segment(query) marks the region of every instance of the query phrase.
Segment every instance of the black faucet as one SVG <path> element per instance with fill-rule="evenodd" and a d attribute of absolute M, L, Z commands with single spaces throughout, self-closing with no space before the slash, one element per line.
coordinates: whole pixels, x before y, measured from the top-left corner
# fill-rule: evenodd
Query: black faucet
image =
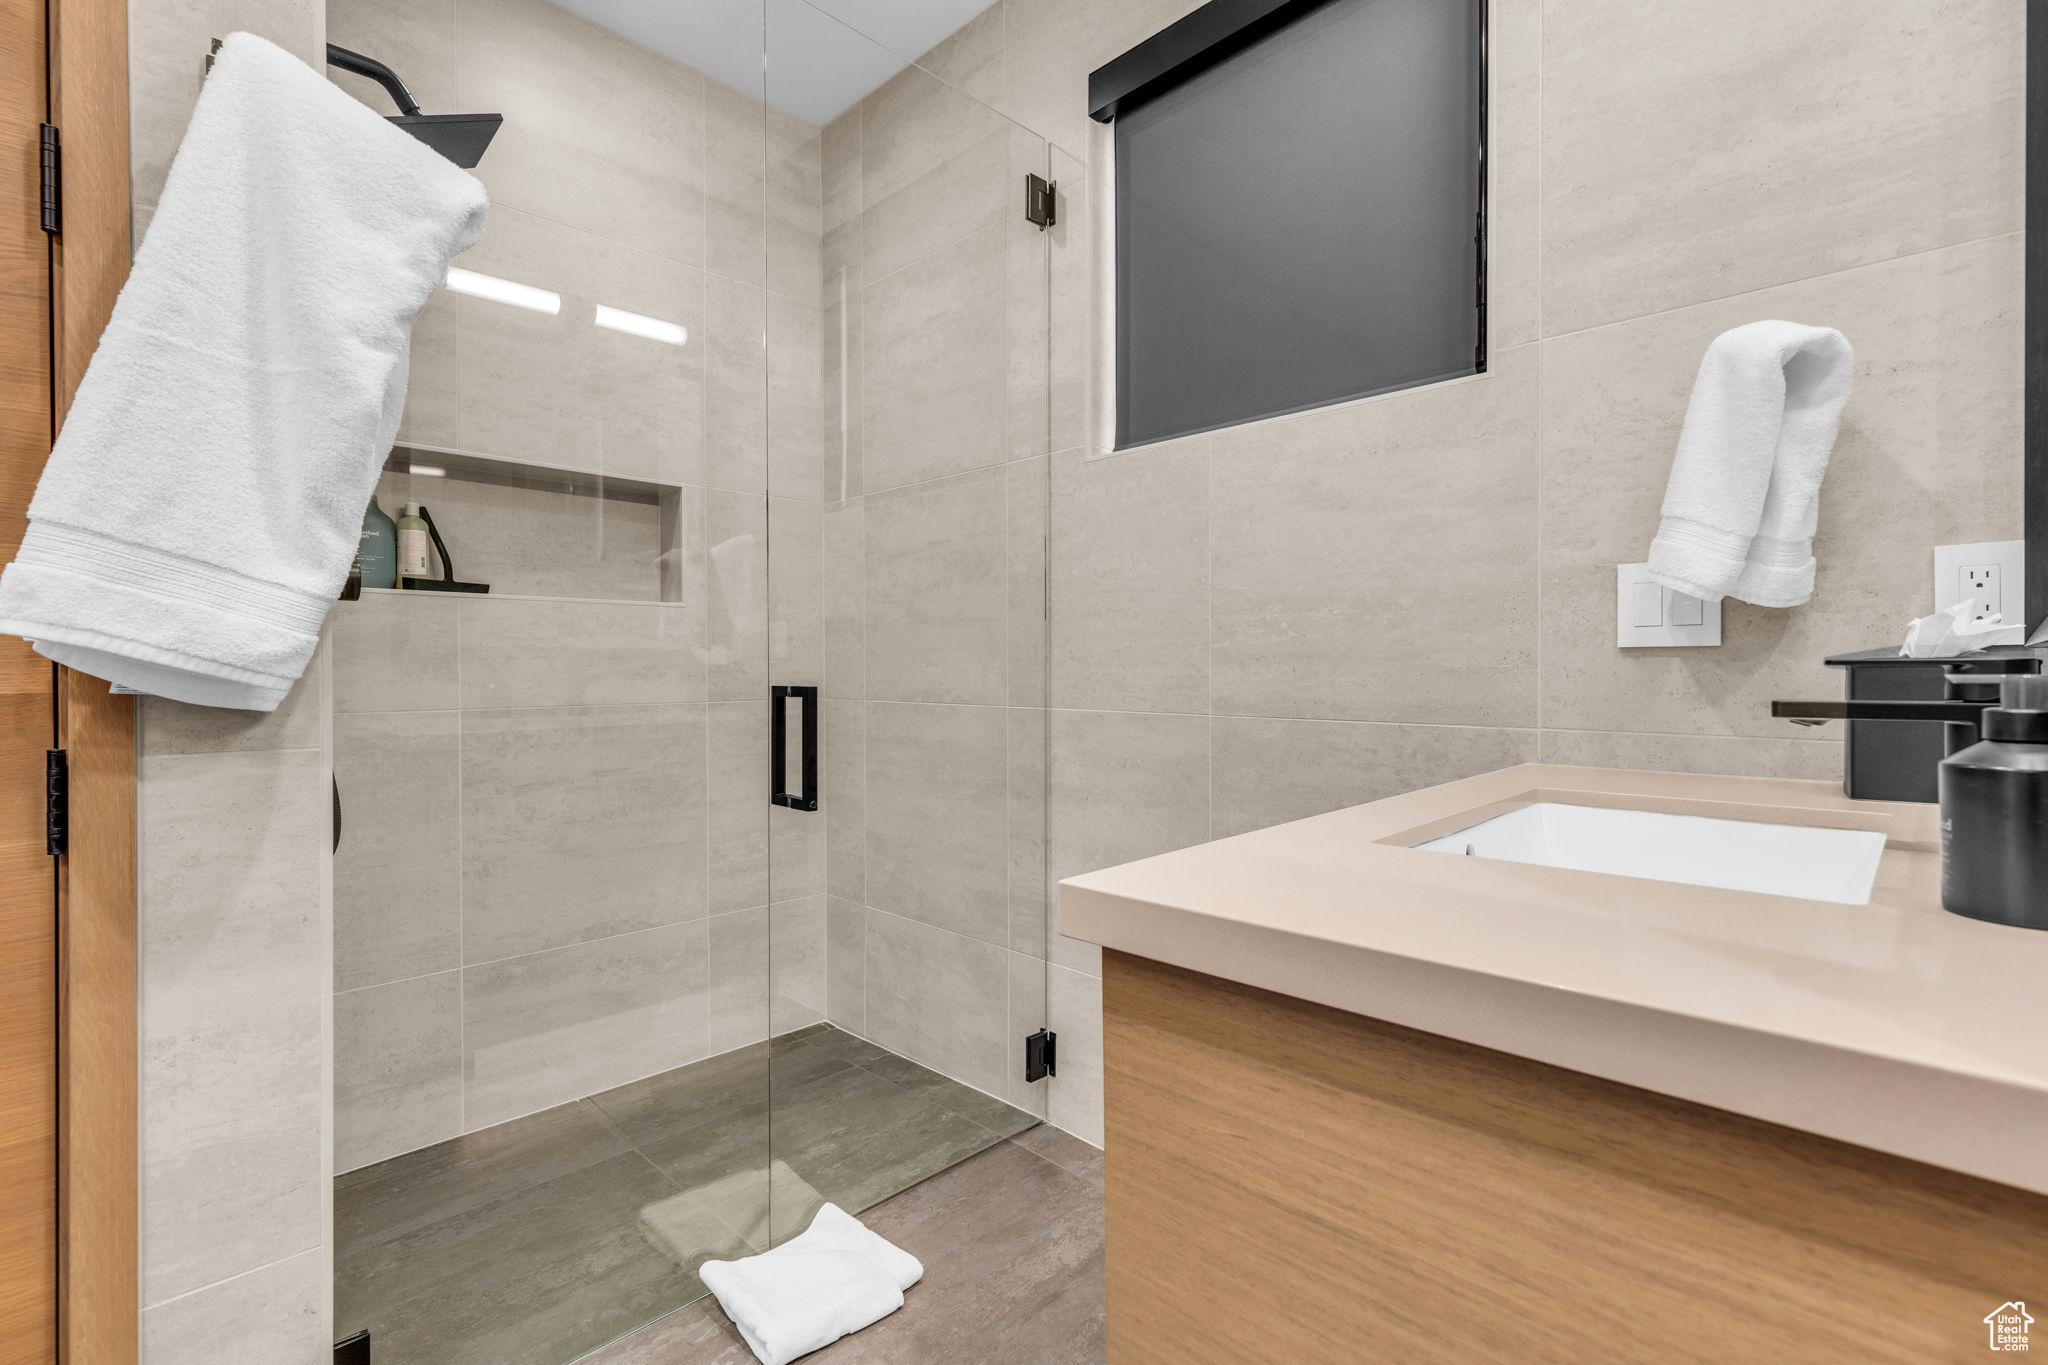
<path fill-rule="evenodd" d="M 1894 647 L 1828 658 L 1829 666 L 1844 668 L 1848 676 L 1847 699 L 1826 701 L 1780 700 L 1771 702 L 1771 716 L 1809 727 L 1837 719 L 1849 722 L 1843 789 L 1856 798 L 1932 802 L 1936 797 L 1936 772 L 1942 759 L 1981 740 L 1983 712 L 1998 704 L 2000 679 L 2009 675 L 2041 673 L 2048 660 L 2048 648 L 2007 646 L 1955 658 L 1924 660 L 1902 658 Z M 1883 723 L 1861 732 L 1857 722 L 1908 722 L 1903 727 Z"/>

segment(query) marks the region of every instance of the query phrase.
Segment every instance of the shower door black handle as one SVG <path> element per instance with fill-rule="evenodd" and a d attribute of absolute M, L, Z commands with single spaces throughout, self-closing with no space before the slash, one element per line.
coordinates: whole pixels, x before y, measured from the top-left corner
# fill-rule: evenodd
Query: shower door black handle
<path fill-rule="evenodd" d="M 771 686 L 772 728 L 771 760 L 772 768 L 772 804 L 813 812 L 818 809 L 818 690 L 816 686 L 778 686 Z M 801 701 L 801 793 L 792 793 L 787 788 L 788 702 L 793 699 Z"/>

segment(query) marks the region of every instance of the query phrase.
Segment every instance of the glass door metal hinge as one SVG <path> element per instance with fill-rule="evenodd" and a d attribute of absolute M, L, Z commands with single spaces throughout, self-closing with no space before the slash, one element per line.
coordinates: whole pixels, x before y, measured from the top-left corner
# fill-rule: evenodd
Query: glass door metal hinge
<path fill-rule="evenodd" d="M 57 235 L 61 230 L 61 203 L 59 133 L 55 126 L 45 123 L 40 126 L 40 196 L 41 228 L 46 234 Z"/>
<path fill-rule="evenodd" d="M 1028 172 L 1025 178 L 1025 202 L 1024 215 L 1027 221 L 1043 229 L 1056 225 L 1057 217 L 1056 182 Z"/>
<path fill-rule="evenodd" d="M 1040 1081 L 1050 1076 L 1056 1076 L 1056 1033 L 1045 1029 L 1041 1029 L 1025 1039 L 1025 1078 L 1028 1083 Z"/>
<path fill-rule="evenodd" d="M 68 765 L 66 752 L 61 749 L 53 749 L 46 752 L 46 851 L 50 856 L 64 855 L 68 846 Z"/>

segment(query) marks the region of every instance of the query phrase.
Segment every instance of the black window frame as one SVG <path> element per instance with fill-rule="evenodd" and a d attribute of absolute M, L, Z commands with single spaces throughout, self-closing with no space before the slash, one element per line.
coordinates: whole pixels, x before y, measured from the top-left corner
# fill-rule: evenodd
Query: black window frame
<path fill-rule="evenodd" d="M 1173 90 L 1323 7 L 1355 0 L 1212 0 L 1091 73 L 1089 83 L 1089 116 L 1097 122 L 1113 125 L 1117 116 Z M 1380 395 L 1485 374 L 1488 368 L 1488 243 L 1490 228 L 1490 40 L 1491 0 L 1478 0 L 1476 194 L 1477 210 L 1472 249 L 1475 292 L 1475 351 L 1471 371 L 1433 378 L 1401 381 L 1135 440 L 1129 439 L 1125 399 L 1129 350 L 1121 268 L 1130 246 L 1123 214 L 1118 212 L 1114 233 L 1113 289 L 1116 312 L 1113 334 L 1115 386 L 1114 449 L 1122 451 Z"/>

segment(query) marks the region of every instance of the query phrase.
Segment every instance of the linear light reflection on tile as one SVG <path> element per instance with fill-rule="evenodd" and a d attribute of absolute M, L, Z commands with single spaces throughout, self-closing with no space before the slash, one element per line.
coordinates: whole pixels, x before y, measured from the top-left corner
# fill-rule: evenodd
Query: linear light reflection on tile
<path fill-rule="evenodd" d="M 436 477 L 444 477 L 447 472 L 444 467 L 433 465 L 415 463 L 408 466 L 404 472 L 414 475 Z"/>
<path fill-rule="evenodd" d="M 447 274 L 447 287 L 457 292 L 533 311 L 549 314 L 560 314 L 561 296 L 554 292 L 494 276 L 457 267 L 450 267 Z"/>
<path fill-rule="evenodd" d="M 600 304 L 595 307 L 595 325 L 673 345 L 684 345 L 688 338 L 687 328 L 680 324 Z"/>

